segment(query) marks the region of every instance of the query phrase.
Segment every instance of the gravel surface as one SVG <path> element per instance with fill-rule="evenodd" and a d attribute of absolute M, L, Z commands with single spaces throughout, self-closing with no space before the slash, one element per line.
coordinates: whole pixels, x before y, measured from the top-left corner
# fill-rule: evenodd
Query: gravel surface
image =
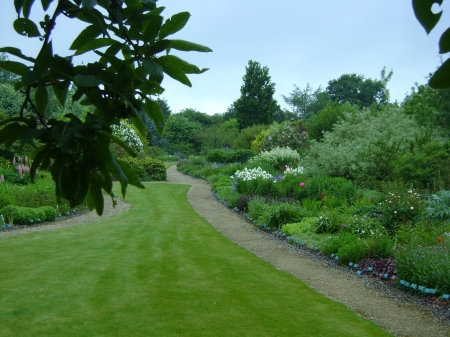
<path fill-rule="evenodd" d="M 270 263 L 280 270 L 291 274 L 322 294 L 329 298 L 344 304 L 361 316 L 373 321 L 394 335 L 400 337 L 450 337 L 450 307 L 447 302 L 408 294 L 395 288 L 392 282 L 383 282 L 365 275 L 358 275 L 346 267 L 340 266 L 330 259 L 310 250 L 297 248 L 273 236 L 254 227 L 235 213 L 218 202 L 214 197 L 209 184 L 202 180 L 192 178 L 177 171 L 175 166 L 168 168 L 168 182 L 191 185 L 187 195 L 189 201 L 198 214 L 204 218 L 220 233 L 232 241 Z M 92 222 L 128 211 L 132 206 L 118 199 L 117 208 L 112 208 L 109 202 L 105 202 L 105 211 L 103 217 L 98 217 L 94 211 L 57 222 L 32 226 L 22 229 L 0 231 L 0 237 L 23 234 L 36 231 L 49 230 Z"/>

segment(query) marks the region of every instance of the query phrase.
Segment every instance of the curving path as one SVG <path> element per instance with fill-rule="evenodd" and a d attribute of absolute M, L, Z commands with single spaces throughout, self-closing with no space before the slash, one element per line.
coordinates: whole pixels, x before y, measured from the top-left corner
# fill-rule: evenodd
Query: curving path
<path fill-rule="evenodd" d="M 414 304 L 405 302 L 405 295 L 395 289 L 381 286 L 381 290 L 373 286 L 373 281 L 366 277 L 358 276 L 344 268 L 339 268 L 328 265 L 326 260 L 315 258 L 313 254 L 293 248 L 286 244 L 273 239 L 267 234 L 257 229 L 233 212 L 217 202 L 213 195 L 209 184 L 202 180 L 192 178 L 177 171 L 176 166 L 172 166 L 167 170 L 168 176 L 168 182 L 191 185 L 187 195 L 190 203 L 197 213 L 208 221 L 214 228 L 232 241 L 272 264 L 278 269 L 291 274 L 304 282 L 317 291 L 330 298 L 346 305 L 362 316 L 375 322 L 383 328 L 396 336 L 421 337 L 439 337 L 450 336 L 450 325 Z"/>

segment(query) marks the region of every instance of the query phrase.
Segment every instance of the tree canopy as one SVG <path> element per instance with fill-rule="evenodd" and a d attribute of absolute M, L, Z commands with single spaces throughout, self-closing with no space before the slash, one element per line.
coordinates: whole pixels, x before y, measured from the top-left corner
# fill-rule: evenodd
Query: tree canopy
<path fill-rule="evenodd" d="M 24 55 L 20 49 L 13 47 L 0 47 L 0 53 L 8 53 L 27 63 L 0 59 L 0 68 L 17 75 L 19 79 L 14 88 L 25 93 L 25 98 L 16 117 L 10 118 L 0 123 L 0 143 L 8 147 L 18 141 L 22 146 L 29 143 L 37 147 L 32 156 L 31 177 L 33 178 L 38 167 L 49 169 L 56 184 L 57 199 L 65 198 L 74 206 L 86 201 L 88 207 L 102 214 L 104 205 L 102 190 L 113 197 L 112 186 L 113 175 L 119 179 L 123 196 L 128 184 L 143 187 L 129 164 L 114 157 L 109 148 L 111 142 L 118 144 L 131 155 L 136 155 L 126 144 L 112 134 L 111 125 L 118 125 L 121 119 L 129 119 L 141 134 L 145 134 L 151 119 L 160 133 L 164 128 L 164 117 L 154 97 L 165 91 L 161 85 L 165 74 L 186 85 L 192 86 L 187 74 L 199 74 L 207 71 L 170 54 L 170 50 L 210 52 L 211 48 L 187 41 L 167 38 L 182 29 L 191 17 L 188 12 L 178 13 L 165 20 L 162 15 L 164 7 L 156 7 L 156 0 L 59 0 L 50 14 L 50 6 L 55 0 L 40 0 L 45 16 L 38 25 L 29 18 L 35 1 L 15 0 L 14 4 L 18 17 L 14 22 L 14 28 L 18 34 L 42 40 L 42 46 L 36 57 Z M 72 54 L 65 57 L 54 54 L 51 35 L 61 14 L 73 20 L 81 20 L 88 25 L 73 42 L 70 48 Z M 82 120 L 73 114 L 67 114 L 65 120 L 45 119 L 45 112 L 49 102 L 49 90 L 53 91 L 59 103 L 64 106 L 70 89 L 74 84 L 76 89 L 72 99 L 85 106 L 91 105 L 95 108 Z M 98 61 L 76 66 L 73 63 L 73 58 L 88 52 L 98 55 Z M 25 116 L 24 111 L 28 108 L 32 116 Z"/>
<path fill-rule="evenodd" d="M 389 93 L 386 87 L 386 85 L 392 76 L 392 70 L 388 76 L 385 76 L 385 71 L 383 68 L 382 75 L 382 80 L 365 79 L 363 75 L 351 74 L 345 74 L 337 79 L 329 81 L 326 91 L 330 99 L 340 104 L 347 102 L 351 104 L 360 106 L 361 107 L 369 107 L 373 104 L 383 105 L 389 102 Z"/>
<path fill-rule="evenodd" d="M 246 72 L 243 78 L 243 84 L 241 88 L 241 97 L 234 102 L 234 108 L 238 122 L 239 128 L 241 130 L 247 127 L 260 124 L 271 124 L 273 121 L 273 116 L 276 111 L 280 109 L 276 101 L 273 97 L 275 90 L 275 83 L 271 82 L 271 78 L 269 75 L 269 71 L 268 67 L 262 67 L 258 62 L 250 60 L 246 68 Z"/>

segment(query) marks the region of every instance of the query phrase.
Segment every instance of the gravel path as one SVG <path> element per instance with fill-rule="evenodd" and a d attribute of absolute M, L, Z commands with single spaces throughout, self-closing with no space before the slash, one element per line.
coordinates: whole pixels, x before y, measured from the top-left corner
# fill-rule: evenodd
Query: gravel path
<path fill-rule="evenodd" d="M 213 195 L 209 184 L 202 180 L 192 178 L 177 171 L 176 166 L 168 168 L 168 182 L 191 185 L 187 195 L 189 201 L 198 214 L 204 218 L 218 231 L 232 241 L 270 263 L 280 270 L 291 274 L 325 296 L 344 304 L 360 315 L 375 322 L 386 330 L 398 337 L 450 337 L 450 313 L 439 312 L 440 316 L 433 312 L 429 305 L 420 305 L 421 301 L 417 298 L 404 293 L 387 284 L 374 280 L 366 276 L 358 276 L 345 267 L 338 266 L 329 259 L 309 251 L 294 248 L 283 241 L 277 240 L 270 235 L 257 229 L 235 213 L 216 201 Z M 62 221 L 18 230 L 0 232 L 0 237 L 23 234 L 36 231 L 51 230 L 95 221 L 128 211 L 131 205 L 119 200 L 116 208 L 112 208 L 109 202 L 105 202 L 105 212 L 101 218 L 92 212 Z"/>

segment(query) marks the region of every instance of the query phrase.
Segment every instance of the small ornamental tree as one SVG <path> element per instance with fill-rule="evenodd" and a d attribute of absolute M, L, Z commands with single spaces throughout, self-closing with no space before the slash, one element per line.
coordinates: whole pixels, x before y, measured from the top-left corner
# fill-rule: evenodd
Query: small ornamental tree
<path fill-rule="evenodd" d="M 109 145 L 113 142 L 121 146 L 131 155 L 137 155 L 113 134 L 111 126 L 118 124 L 121 119 L 130 119 L 137 130 L 144 135 L 151 119 L 159 133 L 164 129 L 164 117 L 154 97 L 165 91 L 161 86 L 164 73 L 186 85 L 192 86 L 186 74 L 199 74 L 207 71 L 170 54 L 170 50 L 210 52 L 210 48 L 187 41 L 167 38 L 183 28 L 191 16 L 188 12 L 177 13 L 166 20 L 161 15 L 165 7 L 156 7 L 156 0 L 40 0 L 41 5 L 46 15 L 38 25 L 29 18 L 34 0 L 13 0 L 18 17 L 14 23 L 14 28 L 18 34 L 42 40 L 42 47 L 36 57 L 25 55 L 18 48 L 10 47 L 0 48 L 0 53 L 7 53 L 25 61 L 28 65 L 16 61 L 0 60 L 0 68 L 20 76 L 14 87 L 26 95 L 17 117 L 10 118 L 0 123 L 0 143 L 8 147 L 18 141 L 22 145 L 29 143 L 36 144 L 30 176 L 34 177 L 37 168 L 50 169 L 56 185 L 56 197 L 67 199 L 73 207 L 85 201 L 90 209 L 95 208 L 98 214 L 102 214 L 104 205 L 102 190 L 113 197 L 112 186 L 112 175 L 118 177 L 123 196 L 129 183 L 144 188 L 129 164 L 114 157 L 111 153 Z M 70 48 L 73 54 L 63 57 L 53 54 L 52 33 L 61 14 L 70 19 L 82 21 L 88 25 L 73 42 Z M 67 114 L 65 120 L 45 119 L 44 115 L 49 101 L 49 91 L 52 89 L 62 107 L 73 84 L 77 88 L 71 99 L 86 106 L 92 105 L 95 110 L 83 120 L 72 114 Z M 99 57 L 97 61 L 83 65 L 73 65 L 73 57 L 92 51 Z M 23 115 L 27 107 L 31 112 L 31 116 Z M 48 13 L 53 2 L 53 13 Z"/>
<path fill-rule="evenodd" d="M 271 78 L 269 75 L 269 71 L 268 67 L 262 67 L 258 62 L 250 60 L 246 69 L 246 73 L 243 78 L 243 84 L 241 88 L 241 96 L 233 104 L 238 122 L 239 130 L 256 125 L 270 125 L 273 121 L 273 116 L 276 111 L 280 109 L 277 102 L 273 97 L 275 90 L 275 83 L 271 82 Z"/>

